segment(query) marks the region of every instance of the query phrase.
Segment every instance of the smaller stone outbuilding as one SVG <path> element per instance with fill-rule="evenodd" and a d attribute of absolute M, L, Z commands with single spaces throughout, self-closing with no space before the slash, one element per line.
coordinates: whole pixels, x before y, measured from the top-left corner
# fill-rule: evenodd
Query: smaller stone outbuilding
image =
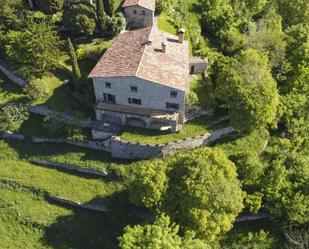
<path fill-rule="evenodd" d="M 127 24 L 127 29 L 135 29 L 148 27 L 152 27 L 154 22 L 155 2 L 155 0 L 125 0 L 123 7 L 124 12 Z"/>
<path fill-rule="evenodd" d="M 203 59 L 199 57 L 191 57 L 189 60 L 190 75 L 191 74 L 198 74 L 207 72 L 208 66 L 208 61 L 207 59 Z"/>

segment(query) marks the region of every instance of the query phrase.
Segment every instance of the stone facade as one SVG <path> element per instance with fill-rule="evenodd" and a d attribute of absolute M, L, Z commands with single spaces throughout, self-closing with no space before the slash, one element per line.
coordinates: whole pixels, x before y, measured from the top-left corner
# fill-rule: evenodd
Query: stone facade
<path fill-rule="evenodd" d="M 194 57 L 189 59 L 189 66 L 190 74 L 196 74 L 205 73 L 207 71 L 208 67 L 208 60 L 204 60 L 200 58 Z"/>
<path fill-rule="evenodd" d="M 150 27 L 153 25 L 154 21 L 154 11 L 145 8 L 137 5 L 136 6 L 132 6 L 124 7 L 124 12 L 126 20 L 127 25 L 127 29 L 135 29 L 139 28 Z"/>
<path fill-rule="evenodd" d="M 96 119 L 102 122 L 104 115 L 119 118 L 122 124 L 124 124 L 148 128 L 161 129 L 170 129 L 173 131 L 178 131 L 184 121 L 185 109 L 185 92 L 165 85 L 158 84 L 135 77 L 116 77 L 112 78 L 93 78 L 94 90 L 97 103 L 104 102 L 109 102 L 108 96 L 113 96 L 110 102 L 116 109 L 105 110 L 97 105 L 96 112 Z M 169 103 L 177 105 L 179 109 L 168 108 Z M 129 106 L 128 112 L 120 111 L 122 106 Z M 135 99 L 140 101 L 140 104 L 130 102 L 130 100 Z M 130 106 L 133 110 L 130 112 Z M 132 86 L 134 90 L 132 92 Z M 117 106 L 119 107 L 117 111 Z"/>

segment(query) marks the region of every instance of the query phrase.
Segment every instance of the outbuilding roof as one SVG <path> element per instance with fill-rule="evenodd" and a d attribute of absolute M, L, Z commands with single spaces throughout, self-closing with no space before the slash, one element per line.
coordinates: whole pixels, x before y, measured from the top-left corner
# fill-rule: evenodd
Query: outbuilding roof
<path fill-rule="evenodd" d="M 134 76 L 149 81 L 184 91 L 188 91 L 189 85 L 189 51 L 188 42 L 179 43 L 178 37 L 154 28 L 144 28 L 136 30 L 123 32 L 116 38 L 112 45 L 105 53 L 90 74 L 89 78 L 124 77 Z M 162 52 L 162 43 L 164 42 L 166 46 L 166 51 Z"/>
<path fill-rule="evenodd" d="M 153 11 L 155 11 L 155 0 L 125 0 L 125 3 L 124 1 L 123 7 L 138 6 L 145 7 L 143 8 L 149 9 Z"/>

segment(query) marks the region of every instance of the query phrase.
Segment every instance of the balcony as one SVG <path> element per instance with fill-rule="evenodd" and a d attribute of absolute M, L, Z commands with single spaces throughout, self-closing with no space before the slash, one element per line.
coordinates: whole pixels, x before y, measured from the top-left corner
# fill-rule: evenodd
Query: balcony
<path fill-rule="evenodd" d="M 116 112 L 126 114 L 142 116 L 153 118 L 157 118 L 168 119 L 177 120 L 179 113 L 177 112 L 169 111 L 165 111 L 150 109 L 128 106 L 116 104 L 112 104 L 103 102 L 97 102 L 95 106 L 96 110 L 102 110 Z"/>

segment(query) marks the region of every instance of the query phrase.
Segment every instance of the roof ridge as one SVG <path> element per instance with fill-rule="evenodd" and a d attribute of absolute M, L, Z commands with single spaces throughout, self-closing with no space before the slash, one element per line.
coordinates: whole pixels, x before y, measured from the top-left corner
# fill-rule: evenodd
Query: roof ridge
<path fill-rule="evenodd" d="M 142 55 L 141 54 L 140 60 L 135 73 L 135 77 L 138 77 L 138 72 L 141 64 L 143 60 L 144 55 L 147 47 L 147 41 L 146 43 L 143 50 Z M 152 26 L 150 31 L 148 35 L 148 41 L 153 30 L 153 26 Z"/>

